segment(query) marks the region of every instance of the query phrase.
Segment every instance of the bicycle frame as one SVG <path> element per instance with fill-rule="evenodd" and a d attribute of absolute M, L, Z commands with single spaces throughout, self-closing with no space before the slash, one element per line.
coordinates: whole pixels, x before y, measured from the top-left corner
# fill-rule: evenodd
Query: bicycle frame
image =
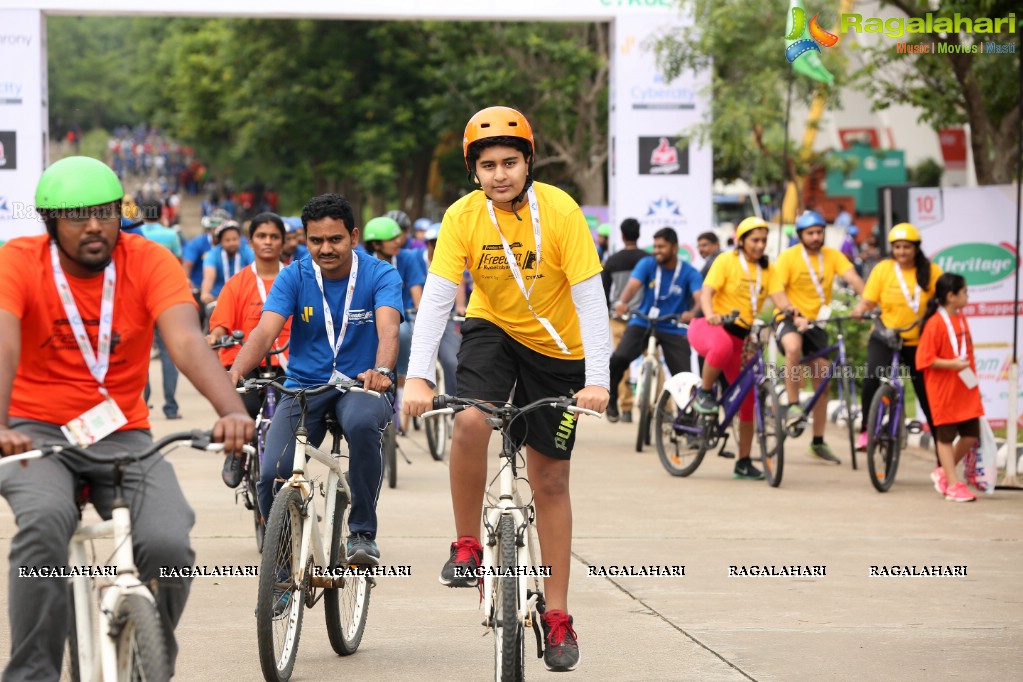
<path fill-rule="evenodd" d="M 762 353 L 758 351 L 747 363 L 740 372 L 736 379 L 724 389 L 721 404 L 725 411 L 725 417 L 718 422 L 714 437 L 718 438 L 726 436 L 729 425 L 738 412 L 744 400 L 751 389 L 766 379 L 766 369 Z M 679 410 L 674 423 L 675 430 L 697 435 L 704 432 L 704 426 L 691 427 L 680 423 L 681 413 L 686 410 Z M 756 415 L 760 415 L 759 404 L 759 398 L 754 391 L 754 411 Z M 763 428 L 758 416 L 757 428 Z M 749 333 L 759 333 L 753 330 Z"/>
<path fill-rule="evenodd" d="M 894 439 L 899 437 L 900 426 L 903 420 L 904 400 L 904 386 L 899 375 L 901 349 L 895 349 L 893 352 L 890 377 L 882 377 L 880 380 L 882 384 L 889 384 L 896 390 L 896 404 L 893 408 L 893 418 L 889 420 L 889 431 L 888 435 Z M 880 424 L 872 424 L 871 429 L 875 434 L 880 432 Z"/>
<path fill-rule="evenodd" d="M 832 378 L 837 375 L 838 368 L 848 366 L 845 346 L 841 323 L 838 323 L 837 334 L 837 343 L 807 356 L 801 357 L 799 361 L 801 365 L 831 354 L 837 351 L 837 355 L 820 385 L 816 387 L 813 394 L 802 406 L 805 413 L 809 413 L 827 388 Z M 850 396 L 844 397 L 842 383 L 839 381 L 839 400 L 847 399 L 850 405 L 855 405 L 855 384 L 853 384 Z"/>

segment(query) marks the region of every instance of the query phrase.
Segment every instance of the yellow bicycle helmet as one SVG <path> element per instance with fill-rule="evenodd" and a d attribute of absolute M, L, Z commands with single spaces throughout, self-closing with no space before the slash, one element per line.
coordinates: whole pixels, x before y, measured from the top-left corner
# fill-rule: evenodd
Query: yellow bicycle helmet
<path fill-rule="evenodd" d="M 912 223 L 904 222 L 894 226 L 889 233 L 888 238 L 888 243 L 893 243 L 897 241 L 906 241 L 920 243 L 921 239 L 918 229 Z"/>
<path fill-rule="evenodd" d="M 745 235 L 755 229 L 761 228 L 768 229 L 768 223 L 762 219 L 754 216 L 750 216 L 741 221 L 736 229 L 736 234 L 735 236 L 736 242 L 741 241 Z"/>

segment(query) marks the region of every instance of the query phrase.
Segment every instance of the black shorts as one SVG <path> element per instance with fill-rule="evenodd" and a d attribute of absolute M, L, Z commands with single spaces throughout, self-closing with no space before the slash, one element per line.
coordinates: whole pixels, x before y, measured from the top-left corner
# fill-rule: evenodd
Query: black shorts
<path fill-rule="evenodd" d="M 954 442 L 957 434 L 962 437 L 980 438 L 980 427 L 978 418 L 974 418 L 962 422 L 949 424 L 936 425 L 936 440 L 941 443 L 946 444 L 950 444 Z"/>
<path fill-rule="evenodd" d="M 557 359 L 540 354 L 515 341 L 503 330 L 489 321 L 478 318 L 469 318 L 461 326 L 462 340 L 459 352 L 456 378 L 458 397 L 504 403 L 514 391 L 512 405 L 521 406 L 542 398 L 573 395 L 585 385 L 584 361 Z M 553 459 L 569 460 L 574 445 L 577 421 L 572 413 L 545 407 L 534 411 L 514 423 L 512 430 L 516 442 L 525 444 Z"/>
<path fill-rule="evenodd" d="M 803 338 L 801 355 L 804 357 L 820 351 L 830 346 L 826 330 L 811 324 L 802 335 Z M 786 334 L 793 333 L 800 333 L 793 322 L 788 318 L 778 325 L 776 337 L 779 350 L 784 354 L 785 350 L 781 341 Z"/>

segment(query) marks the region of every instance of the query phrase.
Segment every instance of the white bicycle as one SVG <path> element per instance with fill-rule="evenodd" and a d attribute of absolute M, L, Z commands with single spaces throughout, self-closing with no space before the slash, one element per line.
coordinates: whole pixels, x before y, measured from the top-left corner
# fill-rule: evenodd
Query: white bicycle
<path fill-rule="evenodd" d="M 497 406 L 483 401 L 441 395 L 434 398 L 434 410 L 424 413 L 424 417 L 449 414 L 474 407 L 488 414 L 487 423 L 502 435 L 501 463 L 499 473 L 487 487 L 483 510 L 484 541 L 480 571 L 483 587 L 484 626 L 493 632 L 495 643 L 495 681 L 500 682 L 516 682 L 525 678 L 525 628 L 532 628 L 537 638 L 537 657 L 543 657 L 543 638 L 538 616 L 545 611 L 544 600 L 535 560 L 540 557 L 536 547 L 535 516 L 532 490 L 527 479 L 519 473 L 520 461 L 519 445 L 511 434 L 511 426 L 516 419 L 534 410 L 546 407 L 601 417 L 600 413 L 576 406 L 573 398 L 559 397 L 542 399 L 521 407 L 510 405 Z M 524 502 L 521 487 L 525 489 L 529 498 Z"/>
<path fill-rule="evenodd" d="M 358 571 L 338 571 L 346 559 L 346 542 L 352 496 L 347 473 L 341 466 L 341 429 L 330 409 L 325 418 L 333 442 L 329 454 L 309 443 L 306 425 L 307 398 L 340 388 L 381 397 L 379 393 L 362 389 L 360 382 L 345 382 L 305 389 L 290 390 L 274 380 L 253 379 L 244 382 L 244 389 L 255 390 L 268 385 L 281 394 L 296 397 L 300 407 L 300 418 L 295 434 L 293 472 L 276 495 L 266 524 L 260 569 L 256 611 L 257 638 L 261 667 L 266 680 L 284 682 L 290 678 L 296 661 L 304 610 L 323 599 L 328 637 L 335 652 L 342 656 L 354 654 L 360 645 L 366 622 L 374 578 Z M 307 478 L 305 469 L 310 458 L 322 464 L 328 471 L 325 482 Z M 322 497 L 324 506 L 323 516 L 318 515 L 317 500 Z"/>
<path fill-rule="evenodd" d="M 129 465 L 143 461 L 175 442 L 190 441 L 191 447 L 213 451 L 223 451 L 223 444 L 210 443 L 209 432 L 177 432 L 158 440 L 145 453 L 128 455 L 111 460 L 95 458 L 87 450 L 68 445 L 50 445 L 0 459 L 1 466 L 66 452 L 97 464 L 111 464 L 114 468 L 114 499 L 109 520 L 79 526 L 73 534 L 69 546 L 69 568 L 90 569 L 86 548 L 87 544 L 100 539 L 113 538 L 114 548 L 109 564 L 113 576 L 89 576 L 86 571 L 72 577 L 73 615 L 68 637 L 70 679 L 94 682 L 159 681 L 170 680 L 170 665 L 162 626 L 152 593 L 140 580 L 134 559 L 130 508 L 123 494 L 124 473 Z M 88 499 L 85 494 L 79 496 L 79 505 L 83 508 Z"/>
<path fill-rule="evenodd" d="M 661 373 L 662 361 L 659 351 L 659 343 L 654 332 L 659 322 L 673 322 L 681 329 L 685 329 L 689 326 L 681 322 L 681 314 L 673 314 L 655 317 L 650 317 L 638 310 L 618 319 L 626 321 L 636 316 L 646 322 L 645 341 L 646 349 L 642 357 L 639 375 L 636 382 L 636 405 L 638 409 L 636 451 L 642 453 L 644 445 L 652 444 L 652 425 L 659 396 L 657 386 Z"/>

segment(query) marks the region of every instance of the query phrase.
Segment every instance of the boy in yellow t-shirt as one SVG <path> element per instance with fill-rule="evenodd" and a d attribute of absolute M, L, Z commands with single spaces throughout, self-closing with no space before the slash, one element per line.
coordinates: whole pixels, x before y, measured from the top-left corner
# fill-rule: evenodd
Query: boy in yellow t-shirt
<path fill-rule="evenodd" d="M 857 294 L 861 294 L 864 286 L 852 263 L 838 250 L 823 245 L 826 220 L 816 211 L 806 211 L 796 219 L 795 229 L 799 243 L 785 250 L 776 261 L 777 285 L 784 290 L 791 304 L 799 312 L 799 317 L 786 319 L 779 324 L 777 332 L 778 346 L 785 356 L 785 380 L 789 406 L 787 420 L 788 424 L 797 424 L 806 418 L 799 404 L 799 390 L 803 383 L 800 358 L 814 354 L 828 347 L 827 334 L 822 326 L 807 324 L 829 318 L 834 278 L 838 276 L 847 282 Z M 827 399 L 818 399 L 813 410 L 813 438 L 810 449 L 812 455 L 824 461 L 840 464 L 840 460 L 823 440 L 827 416 Z M 808 362 L 815 390 L 822 383 L 830 361 L 828 357 L 818 357 Z"/>
<path fill-rule="evenodd" d="M 543 397 L 574 395 L 578 406 L 604 412 L 609 398 L 610 334 L 599 259 L 580 208 L 566 193 L 552 186 L 533 182 L 533 133 L 525 116 L 507 107 L 489 107 L 471 117 L 462 142 L 466 166 L 481 190 L 465 196 L 447 209 L 418 313 L 404 398 L 404 411 L 413 417 L 431 408 L 434 394 L 430 386 L 438 346 L 465 267 L 472 274 L 474 289 L 463 326 L 456 379 L 459 397 L 506 403 L 514 385 L 514 403 L 521 406 Z M 560 411 L 547 408 L 528 413 L 521 421 L 536 509 L 536 523 L 543 563 L 552 568 L 544 583 L 546 610 L 541 619 L 545 635 L 544 665 L 552 671 L 572 671 L 580 660 L 577 639 L 566 602 L 571 554 L 571 504 L 568 485 L 576 422 Z M 450 477 L 457 538 L 439 579 L 451 588 L 476 586 L 475 570 L 481 561 L 480 522 L 486 478 L 488 444 L 493 431 L 479 410 L 466 410 L 456 414 L 450 458 Z"/>

